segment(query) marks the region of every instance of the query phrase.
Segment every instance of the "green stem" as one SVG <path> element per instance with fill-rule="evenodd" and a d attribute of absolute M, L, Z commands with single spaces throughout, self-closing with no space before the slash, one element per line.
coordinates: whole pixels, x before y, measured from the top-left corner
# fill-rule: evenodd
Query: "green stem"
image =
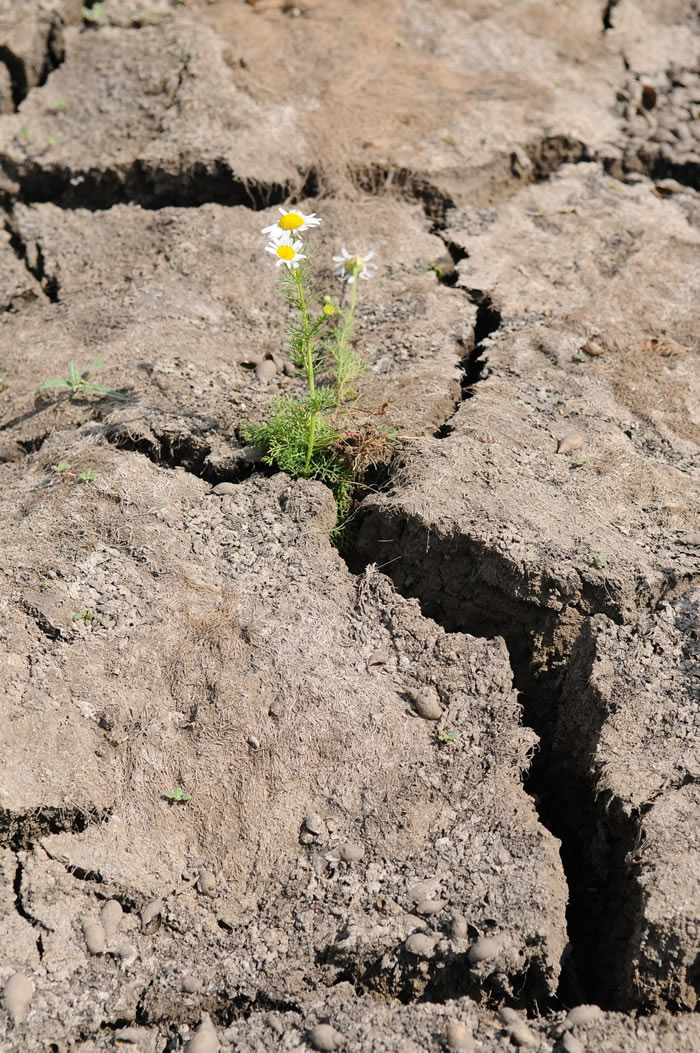
<path fill-rule="evenodd" d="M 302 320 L 303 341 L 302 358 L 308 383 L 310 397 L 313 398 L 315 391 L 315 385 L 313 355 L 311 343 L 311 328 L 308 313 L 308 306 L 304 295 L 303 276 L 298 267 L 293 270 L 293 274 L 297 289 Z M 314 445 L 317 411 L 313 409 L 310 419 L 307 448 L 303 474 L 308 475 Z"/>
<path fill-rule="evenodd" d="M 301 270 L 298 266 L 292 271 L 297 288 L 299 303 L 302 319 L 303 341 L 302 358 L 309 388 L 309 393 L 313 396 L 315 389 L 313 359 L 311 343 L 311 327 L 308 314 L 308 307 L 305 297 Z"/>

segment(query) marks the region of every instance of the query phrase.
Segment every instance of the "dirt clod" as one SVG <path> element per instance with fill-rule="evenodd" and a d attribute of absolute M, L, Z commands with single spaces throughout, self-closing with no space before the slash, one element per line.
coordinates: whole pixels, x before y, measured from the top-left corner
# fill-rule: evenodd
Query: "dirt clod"
<path fill-rule="evenodd" d="M 2 1000 L 11 1020 L 16 1024 L 22 1023 L 25 1018 L 34 994 L 34 985 L 30 978 L 22 973 L 13 973 L 4 985 Z"/>
<path fill-rule="evenodd" d="M 327 1023 L 318 1023 L 311 1030 L 309 1036 L 310 1041 L 313 1048 L 325 1053 L 342 1048 L 345 1044 L 345 1037 L 331 1025 Z"/>

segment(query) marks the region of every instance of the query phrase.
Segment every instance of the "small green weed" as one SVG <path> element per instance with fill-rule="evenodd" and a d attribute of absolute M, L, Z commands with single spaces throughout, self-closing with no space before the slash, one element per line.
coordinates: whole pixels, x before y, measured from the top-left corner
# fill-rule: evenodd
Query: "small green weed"
<path fill-rule="evenodd" d="M 50 466 L 52 471 L 57 475 L 61 477 L 66 477 L 72 466 L 70 463 L 64 460 L 60 460 L 60 461 Z"/>
<path fill-rule="evenodd" d="M 41 389 L 56 388 L 68 390 L 71 398 L 79 397 L 89 394 L 97 394 L 121 400 L 126 396 L 115 390 L 96 383 L 90 379 L 94 374 L 98 372 L 103 364 L 103 358 L 98 358 L 93 363 L 89 370 L 81 371 L 74 362 L 69 362 L 69 376 L 65 378 L 54 378 L 44 381 L 41 385 Z"/>
<path fill-rule="evenodd" d="M 104 13 L 104 7 L 103 3 L 94 3 L 91 7 L 83 6 L 81 12 L 82 17 L 85 22 L 91 25 L 102 25 L 106 20 Z"/>
<path fill-rule="evenodd" d="M 444 729 L 436 730 L 436 738 L 439 744 L 444 745 L 453 743 L 456 738 L 456 732 L 448 731 Z"/>
<path fill-rule="evenodd" d="M 56 99 L 51 102 L 50 107 L 54 112 L 61 112 L 66 110 L 70 107 L 67 101 L 63 99 Z"/>
<path fill-rule="evenodd" d="M 577 459 L 573 464 L 573 468 L 579 468 L 589 462 L 586 456 L 581 455 Z"/>
<path fill-rule="evenodd" d="M 187 793 L 182 787 L 178 786 L 173 790 L 167 791 L 164 795 L 165 798 L 170 801 L 176 803 L 184 803 L 190 800 L 192 795 Z"/>
<path fill-rule="evenodd" d="M 93 621 L 95 614 L 93 610 L 89 609 L 84 609 L 74 612 L 72 617 L 72 621 L 78 623 L 82 622 L 83 624 L 88 625 Z"/>
<path fill-rule="evenodd" d="M 595 553 L 593 559 L 596 565 L 601 568 L 605 567 L 609 564 L 607 558 L 603 555 Z"/>

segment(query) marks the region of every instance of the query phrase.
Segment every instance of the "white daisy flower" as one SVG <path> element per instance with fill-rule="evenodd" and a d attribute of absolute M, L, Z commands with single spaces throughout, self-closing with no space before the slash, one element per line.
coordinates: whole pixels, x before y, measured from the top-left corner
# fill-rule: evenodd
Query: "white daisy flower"
<path fill-rule="evenodd" d="M 323 221 L 314 213 L 307 215 L 298 210 L 286 210 L 279 208 L 282 217 L 271 225 L 262 229 L 262 233 L 268 234 L 271 240 L 275 240 L 284 235 L 291 232 L 300 233 L 312 227 L 318 226 Z"/>
<path fill-rule="evenodd" d="M 375 255 L 374 250 L 364 254 L 351 254 L 343 247 L 341 251 L 342 255 L 332 257 L 334 262 L 340 265 L 333 274 L 341 280 L 352 284 L 356 277 L 367 279 L 371 278 L 377 265 L 368 263 Z"/>
<path fill-rule="evenodd" d="M 264 250 L 276 256 L 276 266 L 284 264 L 291 270 L 299 266 L 299 260 L 306 258 L 305 254 L 300 251 L 304 247 L 301 240 L 294 239 L 292 235 L 285 231 L 278 239 L 271 240 Z"/>

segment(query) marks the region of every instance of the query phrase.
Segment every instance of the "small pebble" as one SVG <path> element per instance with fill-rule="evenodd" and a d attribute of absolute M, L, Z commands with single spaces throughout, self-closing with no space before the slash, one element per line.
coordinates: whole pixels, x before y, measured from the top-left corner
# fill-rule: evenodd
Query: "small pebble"
<path fill-rule="evenodd" d="M 585 1046 L 580 1040 L 567 1031 L 562 1037 L 560 1041 L 561 1049 L 567 1053 L 585 1053 Z"/>
<path fill-rule="evenodd" d="M 437 914 L 444 909 L 446 905 L 444 901 L 427 899 L 422 899 L 416 906 L 416 910 L 418 914 L 429 915 Z"/>
<path fill-rule="evenodd" d="M 202 894 L 212 898 L 216 895 L 216 878 L 214 874 L 206 869 L 202 868 L 199 872 L 197 883 L 197 889 Z"/>
<path fill-rule="evenodd" d="M 558 439 L 557 453 L 562 454 L 572 451 L 581 447 L 584 442 L 584 437 L 577 433 L 571 433 Z"/>
<path fill-rule="evenodd" d="M 449 1049 L 455 1051 L 471 1051 L 473 1048 L 473 1039 L 470 1030 L 463 1024 L 455 1021 L 451 1021 L 447 1023 L 446 1032 L 446 1041 Z"/>
<path fill-rule="evenodd" d="M 86 921 L 83 926 L 83 932 L 87 948 L 90 953 L 94 955 L 102 954 L 105 950 L 106 942 L 105 930 L 101 924 L 95 921 Z"/>
<path fill-rule="evenodd" d="M 356 862 L 362 859 L 364 855 L 364 847 L 358 843 L 348 842 L 341 845 L 338 849 L 338 853 L 341 860 L 348 863 Z"/>
<path fill-rule="evenodd" d="M 582 1004 L 571 1009 L 568 1013 L 565 1019 L 565 1023 L 570 1027 L 580 1027 L 585 1028 L 600 1021 L 603 1017 L 603 1013 L 599 1006 L 588 1004 Z"/>
<path fill-rule="evenodd" d="M 105 902 L 100 912 L 101 923 L 107 940 L 111 940 L 115 935 L 121 923 L 123 915 L 123 911 L 120 903 L 116 899 L 111 899 Z"/>
<path fill-rule="evenodd" d="M 468 950 L 468 959 L 471 964 L 475 964 L 495 958 L 499 952 L 499 945 L 497 941 L 488 937 L 482 937 Z"/>
<path fill-rule="evenodd" d="M 488 936 L 482 936 L 469 950 L 467 956 L 474 967 L 480 961 L 487 961 L 492 958 L 495 958 L 500 949 L 498 941 Z"/>
<path fill-rule="evenodd" d="M 451 934 L 454 939 L 465 939 L 468 935 L 468 924 L 465 917 L 460 914 L 453 914 L 452 921 Z"/>
<path fill-rule="evenodd" d="M 117 1045 L 123 1044 L 128 1046 L 129 1045 L 141 1046 L 149 1040 L 151 1032 L 146 1028 L 134 1027 L 128 1027 L 114 1032 L 114 1040 Z"/>
<path fill-rule="evenodd" d="M 314 1025 L 309 1035 L 310 1041 L 314 1049 L 322 1051 L 333 1051 L 339 1049 L 345 1044 L 345 1040 L 344 1036 L 329 1024 L 325 1023 Z"/>
<path fill-rule="evenodd" d="M 382 650 L 374 650 L 367 660 L 367 667 L 368 671 L 374 668 L 378 668 L 384 666 L 389 659 L 389 652 Z"/>
<path fill-rule="evenodd" d="M 519 1013 L 515 1010 L 509 1007 L 503 1007 L 499 1008 L 499 1020 L 507 1027 L 521 1023 L 522 1019 Z"/>
<path fill-rule="evenodd" d="M 307 811 L 304 821 L 304 825 L 307 831 L 314 835 L 320 835 L 324 828 L 323 819 L 316 813 L 311 811 Z"/>
<path fill-rule="evenodd" d="M 235 483 L 229 482 L 221 482 L 213 487 L 211 491 L 212 494 L 221 495 L 229 495 L 235 493 L 237 488 Z"/>
<path fill-rule="evenodd" d="M 438 891 L 440 884 L 440 879 L 436 877 L 432 877 L 418 882 L 409 888 L 408 893 L 408 898 L 411 903 L 416 904 L 425 899 L 431 899 Z"/>
<path fill-rule="evenodd" d="M 421 932 L 415 932 L 407 938 L 404 945 L 406 950 L 410 953 L 420 957 L 431 957 L 434 951 L 435 942 L 433 938 Z"/>
<path fill-rule="evenodd" d="M 427 720 L 437 720 L 441 718 L 443 714 L 443 710 L 440 705 L 437 693 L 433 688 L 424 688 L 416 690 L 409 690 L 407 693 L 413 707 L 418 715 Z"/>
<path fill-rule="evenodd" d="M 601 357 L 604 353 L 603 349 L 599 344 L 592 340 L 588 340 L 583 345 L 581 349 L 584 353 L 592 357 Z"/>
<path fill-rule="evenodd" d="M 156 899 L 147 904 L 143 909 L 141 913 L 141 926 L 142 932 L 149 935 L 157 932 L 160 927 L 163 908 L 164 904 L 162 899 Z"/>
<path fill-rule="evenodd" d="M 208 1013 L 202 1013 L 202 1022 L 197 1030 L 185 1045 L 184 1050 L 188 1053 L 218 1053 L 220 1047 L 217 1033 L 212 1021 Z"/>
<path fill-rule="evenodd" d="M 511 1040 L 517 1045 L 523 1047 L 533 1047 L 539 1045 L 539 1039 L 524 1022 L 520 1021 L 516 1024 L 510 1025 L 508 1029 Z"/>
<path fill-rule="evenodd" d="M 121 959 L 122 967 L 130 965 L 137 957 L 137 950 L 135 946 L 125 941 L 117 944 L 111 948 L 109 953 L 115 957 Z"/>
<path fill-rule="evenodd" d="M 34 984 L 25 974 L 17 972 L 8 978 L 3 990 L 3 1003 L 14 1024 L 22 1023 L 25 1018 L 34 993 Z"/>
<path fill-rule="evenodd" d="M 181 984 L 181 988 L 183 992 L 192 994 L 200 992 L 203 986 L 202 980 L 191 974 L 187 974 L 182 977 Z"/>
<path fill-rule="evenodd" d="M 271 359 L 266 359 L 258 364 L 255 369 L 256 378 L 262 383 L 268 383 L 277 373 L 277 367 Z"/>

